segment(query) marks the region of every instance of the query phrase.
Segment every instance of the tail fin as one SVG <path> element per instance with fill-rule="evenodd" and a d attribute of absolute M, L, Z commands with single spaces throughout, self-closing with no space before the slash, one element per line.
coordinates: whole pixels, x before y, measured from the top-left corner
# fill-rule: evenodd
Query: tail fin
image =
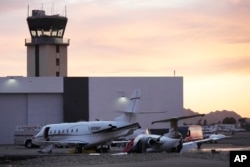
<path fill-rule="evenodd" d="M 138 109 L 139 105 L 139 101 L 141 96 L 141 89 L 135 89 L 130 99 L 129 100 L 128 105 L 126 107 L 125 111 L 121 111 L 124 113 L 122 115 L 115 118 L 116 121 L 127 122 L 135 122 L 136 118 L 136 113 Z"/>

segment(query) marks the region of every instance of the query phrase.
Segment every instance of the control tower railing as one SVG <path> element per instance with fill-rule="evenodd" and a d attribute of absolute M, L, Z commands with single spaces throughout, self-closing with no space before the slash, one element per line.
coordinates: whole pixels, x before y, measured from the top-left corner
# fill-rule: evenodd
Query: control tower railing
<path fill-rule="evenodd" d="M 70 41 L 70 39 L 60 38 L 51 38 L 47 37 L 49 38 L 43 37 L 45 38 L 29 38 L 25 39 L 25 43 L 26 47 L 28 45 L 47 44 L 56 44 L 65 45 L 69 45 Z"/>

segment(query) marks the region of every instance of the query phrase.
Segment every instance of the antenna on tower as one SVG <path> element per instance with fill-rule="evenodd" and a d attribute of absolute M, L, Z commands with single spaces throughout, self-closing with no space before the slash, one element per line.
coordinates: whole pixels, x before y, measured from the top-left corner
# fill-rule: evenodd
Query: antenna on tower
<path fill-rule="evenodd" d="M 27 17 L 29 17 L 29 5 L 28 3 L 27 12 Z"/>
<path fill-rule="evenodd" d="M 55 14 L 54 13 L 54 2 L 52 5 L 51 11 L 51 15 Z"/>
<path fill-rule="evenodd" d="M 65 17 L 67 17 L 67 6 L 65 4 Z"/>

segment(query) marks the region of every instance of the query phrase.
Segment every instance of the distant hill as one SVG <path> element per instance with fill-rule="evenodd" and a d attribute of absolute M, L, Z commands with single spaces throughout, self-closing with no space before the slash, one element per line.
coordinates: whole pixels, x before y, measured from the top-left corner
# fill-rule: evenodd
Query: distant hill
<path fill-rule="evenodd" d="M 201 118 L 201 122 L 203 125 L 204 120 L 206 120 L 208 125 L 209 124 L 210 124 L 222 122 L 226 117 L 233 117 L 237 122 L 241 116 L 235 112 L 233 111 L 221 110 L 223 111 L 217 111 L 211 112 L 207 114 L 203 117 L 198 117 L 185 120 L 183 122 L 190 124 L 197 124 L 197 123 Z M 184 109 L 184 112 L 186 116 L 198 114 L 200 114 L 200 113 L 192 111 L 193 110 L 188 109 Z"/>

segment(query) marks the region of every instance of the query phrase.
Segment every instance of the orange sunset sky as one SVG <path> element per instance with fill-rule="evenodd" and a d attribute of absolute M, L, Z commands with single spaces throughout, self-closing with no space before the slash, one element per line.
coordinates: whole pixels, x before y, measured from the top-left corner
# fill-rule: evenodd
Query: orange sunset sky
<path fill-rule="evenodd" d="M 67 7 L 67 12 L 68 21 L 64 38 L 71 38 L 70 45 L 68 49 L 68 76 L 173 76 L 175 70 L 176 76 L 184 76 L 184 107 L 189 108 L 196 112 L 205 113 L 217 110 L 227 110 L 234 111 L 243 117 L 250 117 L 250 0 L 245 0 L 1 0 L 0 11 L 1 30 L 0 35 L 0 77 L 21 75 L 26 77 L 26 48 L 23 40 L 30 37 L 26 20 L 28 13 L 28 4 L 30 9 L 30 15 L 32 9 L 44 9 L 49 16 L 51 13 L 65 15 L 65 4 Z"/>

